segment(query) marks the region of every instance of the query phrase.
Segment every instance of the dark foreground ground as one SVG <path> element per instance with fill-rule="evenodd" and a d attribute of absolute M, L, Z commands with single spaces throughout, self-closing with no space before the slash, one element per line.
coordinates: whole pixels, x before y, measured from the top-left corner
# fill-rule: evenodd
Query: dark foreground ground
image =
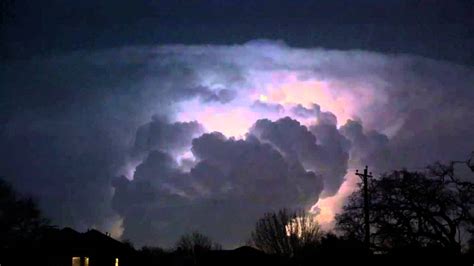
<path fill-rule="evenodd" d="M 0 266 L 32 265 L 37 266 L 178 266 L 202 266 L 225 265 L 234 266 L 273 265 L 277 266 L 308 265 L 470 265 L 474 265 L 474 253 L 461 254 L 444 249 L 408 249 L 392 250 L 390 254 L 370 254 L 363 248 L 352 245 L 345 246 L 338 242 L 307 250 L 297 254 L 291 258 L 267 254 L 254 248 L 246 246 L 231 250 L 197 250 L 193 252 L 180 250 L 170 251 L 150 248 L 137 251 L 131 245 L 115 240 L 108 235 L 95 230 L 80 233 L 70 228 L 58 229 L 51 230 L 39 240 L 26 242 L 20 246 L 0 249 Z"/>
<path fill-rule="evenodd" d="M 321 251 L 307 256 L 295 258 L 286 258 L 273 255 L 269 255 L 249 247 L 243 247 L 233 250 L 208 251 L 193 255 L 174 252 L 150 255 L 139 252 L 129 252 L 112 256 L 96 253 L 88 255 L 89 265 L 83 259 L 81 264 L 73 264 L 72 256 L 54 254 L 53 250 L 49 253 L 44 250 L 2 250 L 0 257 L 1 266 L 18 265 L 57 266 L 63 265 L 82 266 L 127 266 L 131 265 L 142 266 L 168 266 L 227 265 L 241 265 L 245 266 L 256 265 L 273 265 L 277 266 L 292 265 L 470 265 L 474 265 L 474 256 L 466 254 L 457 255 L 440 252 L 407 251 L 403 253 L 386 255 L 363 255 L 351 250 L 341 250 Z M 115 264 L 115 256 L 120 257 L 119 264 Z"/>

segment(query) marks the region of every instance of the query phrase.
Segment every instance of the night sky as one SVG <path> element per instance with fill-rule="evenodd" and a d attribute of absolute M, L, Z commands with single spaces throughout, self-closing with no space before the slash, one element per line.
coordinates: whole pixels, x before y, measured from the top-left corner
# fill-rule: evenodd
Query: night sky
<path fill-rule="evenodd" d="M 268 39 L 281 40 L 291 46 L 302 47 L 321 47 L 333 49 L 360 49 L 392 53 L 408 53 L 470 64 L 474 63 L 474 57 L 471 51 L 474 50 L 474 5 L 472 1 L 412 0 L 305 1 L 273 0 L 251 1 L 150 1 L 102 0 L 67 1 L 53 0 L 35 1 L 15 0 L 9 9 L 3 36 L 6 40 L 4 54 L 13 57 L 23 57 L 84 49 L 101 49 L 134 45 L 183 44 L 240 44 L 255 39 Z"/>
<path fill-rule="evenodd" d="M 138 244 L 170 246 L 180 235 L 197 229 L 228 247 L 243 244 L 256 220 L 265 212 L 285 207 L 320 211 L 319 222 L 326 228 L 332 228 L 334 215 L 356 186 L 355 169 L 369 164 L 375 175 L 398 168 L 419 169 L 430 162 L 464 159 L 474 150 L 474 1 L 377 1 L 373 0 L 345 1 L 108 1 L 15 0 L 2 2 L 0 85 L 0 174 L 21 192 L 35 197 L 44 213 L 54 224 L 82 229 L 97 228 Z"/>

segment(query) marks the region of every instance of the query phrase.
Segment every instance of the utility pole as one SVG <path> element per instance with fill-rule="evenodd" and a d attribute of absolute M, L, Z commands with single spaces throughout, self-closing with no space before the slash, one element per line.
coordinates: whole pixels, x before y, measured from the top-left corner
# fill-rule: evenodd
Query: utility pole
<path fill-rule="evenodd" d="M 370 230 L 369 209 L 369 203 L 368 182 L 368 178 L 372 177 L 372 172 L 368 173 L 368 166 L 365 166 L 364 172 L 362 175 L 357 169 L 356 171 L 356 175 L 358 175 L 363 181 L 363 186 L 364 208 L 364 222 L 365 236 L 364 243 L 368 251 L 370 250 Z"/>

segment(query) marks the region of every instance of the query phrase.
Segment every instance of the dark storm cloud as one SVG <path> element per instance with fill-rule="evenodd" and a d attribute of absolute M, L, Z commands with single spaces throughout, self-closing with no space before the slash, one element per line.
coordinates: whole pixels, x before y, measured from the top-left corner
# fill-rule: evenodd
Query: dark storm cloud
<path fill-rule="evenodd" d="M 285 207 L 290 208 L 309 208 L 318 197 L 322 189 L 322 180 L 312 172 L 308 172 L 297 162 L 287 162 L 283 156 L 269 145 L 261 143 L 254 137 L 250 135 L 244 140 L 228 139 L 218 132 L 204 135 L 193 140 L 192 149 L 194 156 L 200 161 L 188 172 L 183 172 L 169 155 L 160 151 L 151 151 L 143 163 L 137 167 L 133 182 L 122 178 L 115 181 L 114 207 L 124 219 L 124 237 L 132 239 L 135 243 L 170 245 L 175 241 L 176 237 L 191 230 L 198 229 L 228 245 L 244 243 L 256 219 L 265 212 Z"/>
<path fill-rule="evenodd" d="M 184 89 L 185 93 L 189 95 L 194 95 L 199 96 L 200 99 L 204 102 L 218 102 L 223 104 L 227 103 L 231 101 L 236 97 L 236 93 L 234 90 L 224 89 L 218 89 L 212 90 L 207 87 L 203 86 L 195 86 L 197 87 L 193 87 Z"/>
<path fill-rule="evenodd" d="M 30 193 L 38 197 L 45 213 L 57 224 L 74 226 L 82 230 L 92 226 L 106 229 L 109 217 L 114 216 L 109 204 L 112 194 L 110 184 L 110 180 L 125 159 L 135 128 L 142 123 L 143 117 L 168 108 L 166 102 L 184 97 L 190 97 L 194 95 L 183 89 L 168 89 L 161 85 L 159 91 L 149 87 L 146 81 L 152 76 L 165 83 L 161 77 L 167 77 L 168 82 L 179 88 L 192 86 L 192 73 L 178 63 L 149 66 L 149 60 L 153 53 L 132 50 L 97 53 L 79 52 L 69 55 L 35 59 L 2 64 L 0 73 L 1 122 L 0 130 L 2 147 L 0 173 L 26 193 Z"/>
<path fill-rule="evenodd" d="M 97 120 L 77 114 L 59 115 L 48 117 L 31 113 L 17 117 L 9 122 L 2 134 L 1 143 L 2 151 L 0 155 L 1 160 L 0 169 L 1 174 L 14 184 L 21 192 L 30 194 L 37 198 L 45 215 L 55 223 L 62 225 L 73 225 L 81 231 L 93 226 L 101 228 L 107 228 L 108 219 L 114 216 L 109 204 L 112 196 L 110 181 L 123 156 L 125 148 L 115 141 L 122 136 L 90 123 Z"/>
<path fill-rule="evenodd" d="M 280 43 L 257 41 L 245 45 L 223 46 L 196 46 L 132 47 L 91 52 L 81 51 L 65 55 L 13 61 L 0 65 L 0 120 L 0 172 L 21 191 L 37 196 L 43 211 L 59 226 L 73 226 L 81 230 L 94 226 L 109 231 L 111 219 L 119 215 L 123 218 L 124 236 L 140 243 L 171 243 L 182 233 L 197 228 L 230 246 L 242 240 L 261 212 L 287 204 L 294 207 L 306 207 L 316 202 L 322 188 L 333 194 L 342 182 L 348 163 L 354 168 L 367 163 L 379 171 L 402 167 L 419 167 L 436 160 L 464 159 L 474 148 L 473 99 L 474 70 L 469 67 L 408 55 L 388 55 L 359 51 L 338 51 L 319 49 L 295 49 Z M 280 80 L 273 77 L 289 72 L 294 73 L 298 82 L 315 80 L 329 85 L 330 99 L 351 99 L 342 103 L 343 110 L 354 110 L 354 119 L 347 122 L 335 116 L 337 110 L 305 105 L 289 111 L 292 117 L 275 121 L 261 120 L 254 125 L 254 135 L 241 140 L 229 139 L 218 133 L 207 134 L 200 137 L 202 121 L 177 121 L 177 114 L 183 111 L 200 112 L 199 108 L 192 109 L 188 100 L 196 99 L 200 106 L 210 105 L 229 108 L 244 101 L 253 92 L 265 94 L 266 83 L 278 88 Z M 129 166 L 131 153 L 134 149 L 143 155 L 136 162 L 135 179 L 117 178 L 127 166 L 133 172 L 135 165 Z M 296 121 L 301 118 L 315 121 L 307 127 Z M 184 154 L 191 145 L 195 160 Z M 245 107 L 253 110 L 254 97 Z M 305 99 L 324 106 L 324 101 Z"/>
<path fill-rule="evenodd" d="M 386 167 L 383 167 L 383 164 L 387 165 L 390 164 L 388 155 L 389 151 L 388 145 L 389 141 L 388 137 L 385 135 L 373 130 L 366 132 L 363 127 L 361 122 L 359 121 L 348 120 L 338 131 L 347 139 L 351 147 L 350 152 L 350 157 L 353 164 L 358 165 L 371 165 L 372 168 L 375 168 L 379 171 L 383 171 L 390 170 Z M 379 156 L 384 155 L 383 158 Z"/>
<path fill-rule="evenodd" d="M 236 92 L 232 90 L 226 89 L 220 89 L 215 92 L 210 90 L 201 93 L 201 98 L 206 102 L 219 102 L 223 104 L 227 103 L 233 100 L 236 96 Z"/>
<path fill-rule="evenodd" d="M 199 62 L 200 55 L 184 57 L 175 51 L 167 49 L 160 51 L 152 49 L 127 48 L 93 52 L 81 51 L 66 55 L 47 57 L 40 57 L 27 61 L 15 61 L 1 66 L 1 74 L 2 87 L 7 89 L 0 91 L 2 99 L 16 98 L 16 102 L 8 101 L 3 101 L 2 106 L 6 111 L 20 111 L 24 109 L 34 108 L 46 114 L 50 112 L 62 112 L 74 109 L 73 112 L 102 112 L 106 109 L 121 109 L 123 114 L 129 116 L 134 116 L 144 108 L 151 109 L 150 116 L 171 106 L 173 101 L 200 95 L 212 95 L 214 92 L 199 83 L 199 68 L 207 65 Z M 219 91 L 215 93 L 221 101 L 229 100 L 231 93 Z M 232 74 L 234 79 L 239 75 L 238 70 L 232 68 Z M 216 65 L 213 67 L 221 67 L 222 72 L 227 70 L 222 66 Z M 167 58 L 160 61 L 159 57 Z"/>
<path fill-rule="evenodd" d="M 227 139 L 219 133 L 213 133 L 204 135 L 194 140 L 192 150 L 194 155 L 199 159 L 217 167 L 232 180 L 233 192 L 241 196 L 242 200 L 249 200 L 254 205 L 272 209 L 283 206 L 292 207 L 309 207 L 322 189 L 321 179 L 313 173 L 306 171 L 298 161 L 287 160 L 269 144 L 262 143 L 254 136 L 249 134 L 245 140 Z"/>
<path fill-rule="evenodd" d="M 325 192 L 329 195 L 334 194 L 341 184 L 346 173 L 348 155 L 346 151 L 347 147 L 342 147 L 343 138 L 339 133 L 333 124 L 333 130 L 325 130 L 320 126 L 314 126 L 314 134 L 296 120 L 287 117 L 273 122 L 269 120 L 258 120 L 249 132 L 256 135 L 262 141 L 270 143 L 280 151 L 290 160 L 295 160 L 300 161 L 305 168 L 313 171 L 321 175 L 324 180 L 324 186 Z M 318 138 L 321 133 L 321 142 Z"/>
<path fill-rule="evenodd" d="M 296 116 L 302 118 L 310 118 L 317 119 L 319 124 L 324 124 L 337 125 L 337 118 L 333 113 L 329 112 L 325 112 L 321 111 L 321 107 L 317 104 L 312 104 L 311 108 L 307 108 L 299 104 L 297 105 L 291 109 L 291 112 Z"/>
<path fill-rule="evenodd" d="M 342 135 L 338 130 L 335 124 L 327 123 L 327 120 L 319 120 L 321 121 L 309 127 L 310 132 L 317 138 L 317 142 L 320 147 L 321 159 L 320 157 L 321 162 L 319 163 L 321 171 L 325 178 L 325 196 L 329 196 L 333 194 L 337 191 L 344 180 L 344 176 L 347 172 L 349 160 L 349 152 L 351 149 L 351 145 L 347 138 Z"/>
<path fill-rule="evenodd" d="M 134 143 L 133 152 L 136 155 L 153 150 L 162 150 L 178 154 L 182 153 L 190 148 L 192 139 L 202 134 L 204 131 L 203 127 L 196 121 L 188 122 L 178 122 L 170 123 L 166 117 L 156 115 L 152 117 L 152 121 L 139 127 L 137 131 Z"/>
<path fill-rule="evenodd" d="M 30 60 L 12 62 L 0 65 L 0 110 L 0 143 L 2 148 L 0 174 L 4 176 L 23 192 L 35 195 L 47 216 L 60 226 L 73 226 L 81 230 L 94 226 L 107 231 L 114 213 L 110 206 L 112 192 L 110 184 L 111 178 L 124 169 L 124 163 L 128 161 L 137 127 L 143 125 L 138 137 L 135 150 L 158 148 L 168 148 L 176 152 L 185 145 L 190 145 L 192 136 L 202 130 L 197 123 L 176 123 L 162 129 L 158 118 L 144 126 L 153 114 L 169 119 L 175 102 L 205 95 L 215 96 L 219 102 L 229 102 L 234 94 L 226 89 L 220 89 L 215 92 L 205 86 L 200 86 L 198 67 L 184 61 L 193 59 L 172 52 L 130 48 L 95 52 L 80 51 L 66 55 L 34 58 Z M 227 71 L 233 80 L 239 75 L 237 71 Z M 167 60 L 157 60 L 157 55 L 165 56 Z M 226 67 L 222 65 L 221 70 L 226 72 Z"/>

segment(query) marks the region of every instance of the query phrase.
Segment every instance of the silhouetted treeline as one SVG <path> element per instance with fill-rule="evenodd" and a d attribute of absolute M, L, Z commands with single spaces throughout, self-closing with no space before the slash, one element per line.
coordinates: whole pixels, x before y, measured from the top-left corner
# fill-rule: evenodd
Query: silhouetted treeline
<path fill-rule="evenodd" d="M 425 171 L 416 171 L 400 170 L 384 174 L 379 178 L 373 178 L 369 180 L 369 199 L 370 235 L 371 249 L 375 252 L 385 253 L 416 252 L 423 250 L 436 250 L 436 253 L 460 253 L 469 249 L 469 239 L 474 228 L 474 216 L 473 212 L 474 200 L 474 191 L 472 159 L 462 162 L 453 162 L 449 164 L 436 163 L 427 167 Z M 362 193 L 356 191 L 349 199 L 344 208 L 343 212 L 337 216 L 337 228 L 344 236 L 362 240 L 364 236 L 363 203 Z"/>
<path fill-rule="evenodd" d="M 474 212 L 474 157 L 464 161 L 457 161 L 446 164 L 436 163 L 421 171 L 396 170 L 370 179 L 368 183 L 369 195 L 370 249 L 364 243 L 364 200 L 360 189 L 355 191 L 348 199 L 341 213 L 336 216 L 336 226 L 333 232 L 322 232 L 311 213 L 286 209 L 265 214 L 258 220 L 246 246 L 231 250 L 225 250 L 209 237 L 198 232 L 191 232 L 180 237 L 173 248 L 168 250 L 157 247 L 143 247 L 136 250 L 130 241 L 118 242 L 107 235 L 94 230 L 82 234 L 68 228 L 60 230 L 51 227 L 31 198 L 22 197 L 7 183 L 0 179 L 0 265 L 20 265 L 25 262 L 41 265 L 71 265 L 71 258 L 79 258 L 82 264 L 91 258 L 102 258 L 103 264 L 92 260 L 90 265 L 112 265 L 113 259 L 120 259 L 122 265 L 242 265 L 249 264 L 272 265 L 312 265 L 323 260 L 334 262 L 356 263 L 365 262 L 396 264 L 417 260 L 427 263 L 438 263 L 444 260 L 454 264 L 472 265 L 474 261 Z M 20 252 L 31 256 L 14 255 Z"/>

